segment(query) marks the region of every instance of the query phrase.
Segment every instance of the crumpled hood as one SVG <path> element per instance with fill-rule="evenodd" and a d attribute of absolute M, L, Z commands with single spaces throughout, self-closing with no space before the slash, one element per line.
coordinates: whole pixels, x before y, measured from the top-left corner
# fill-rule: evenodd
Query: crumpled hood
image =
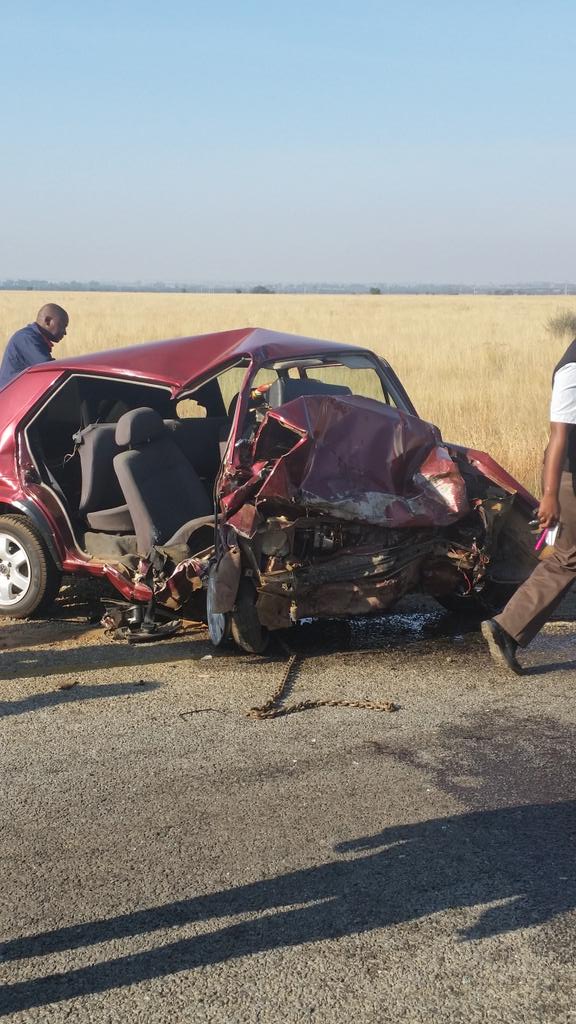
<path fill-rule="evenodd" d="M 306 508 L 340 518 L 393 527 L 445 526 L 465 515 L 469 508 L 464 481 L 441 439 L 438 429 L 416 417 L 373 400 L 354 396 L 305 396 L 267 413 L 255 439 L 253 447 L 253 465 L 260 470 L 258 486 L 246 487 L 246 495 L 258 507 L 263 501 Z"/>

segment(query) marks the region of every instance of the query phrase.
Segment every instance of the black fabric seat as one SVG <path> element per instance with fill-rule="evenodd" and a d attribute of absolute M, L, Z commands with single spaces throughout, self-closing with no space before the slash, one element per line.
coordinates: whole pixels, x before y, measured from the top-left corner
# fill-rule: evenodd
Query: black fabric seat
<path fill-rule="evenodd" d="M 219 470 L 221 461 L 220 441 L 223 435 L 228 436 L 230 422 L 227 416 L 220 417 L 192 418 L 177 420 L 173 419 L 164 421 L 167 428 L 171 431 L 176 442 L 199 476 L 205 482 L 208 489 L 212 491 L 213 484 Z"/>
<path fill-rule="evenodd" d="M 81 491 L 78 511 L 93 531 L 108 533 L 133 533 L 133 525 L 131 516 L 118 480 L 113 470 L 113 459 L 120 449 L 115 440 L 116 424 L 92 424 L 75 434 L 81 466 Z"/>
<path fill-rule="evenodd" d="M 278 378 L 270 387 L 268 391 L 268 403 L 271 408 L 276 408 L 299 397 L 314 395 L 333 395 L 348 396 L 352 394 L 351 389 L 346 386 L 327 383 L 309 378 Z"/>
<path fill-rule="evenodd" d="M 188 521 L 211 515 L 212 503 L 196 471 L 181 450 L 159 414 L 149 408 L 141 408 L 125 413 L 116 426 L 115 442 L 119 448 L 129 447 L 114 457 L 113 465 L 134 524 L 138 553 L 147 555 L 153 546 L 170 546 L 170 541 L 176 536 L 181 537 L 182 529 Z"/>

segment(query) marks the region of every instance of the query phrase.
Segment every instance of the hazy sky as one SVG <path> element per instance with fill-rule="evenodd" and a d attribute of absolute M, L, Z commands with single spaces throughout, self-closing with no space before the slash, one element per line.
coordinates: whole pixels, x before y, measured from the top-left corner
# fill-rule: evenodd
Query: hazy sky
<path fill-rule="evenodd" d="M 0 278 L 199 282 L 280 281 L 498 282 L 576 279 L 576 115 L 575 61 L 576 3 L 572 0 L 364 0 L 360 4 L 335 0 L 222 0 L 218 3 L 177 0 L 100 0 L 92 5 L 58 0 L 0 0 L 1 187 Z"/>

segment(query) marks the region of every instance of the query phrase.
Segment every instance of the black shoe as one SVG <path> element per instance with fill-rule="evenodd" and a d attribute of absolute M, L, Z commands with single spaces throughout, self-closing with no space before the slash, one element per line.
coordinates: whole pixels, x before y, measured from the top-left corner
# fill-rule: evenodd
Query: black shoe
<path fill-rule="evenodd" d="M 481 632 L 487 642 L 492 658 L 501 665 L 505 666 L 518 675 L 522 674 L 523 670 L 516 657 L 518 643 L 492 618 L 481 623 Z"/>

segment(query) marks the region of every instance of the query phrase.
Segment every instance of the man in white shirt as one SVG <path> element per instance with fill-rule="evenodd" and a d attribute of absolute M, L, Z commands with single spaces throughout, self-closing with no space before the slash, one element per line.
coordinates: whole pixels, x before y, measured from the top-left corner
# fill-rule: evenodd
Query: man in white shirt
<path fill-rule="evenodd" d="M 521 674 L 522 669 L 516 657 L 517 647 L 526 647 L 549 618 L 576 578 L 576 339 L 570 346 L 554 370 L 550 417 L 550 438 L 545 457 L 543 479 L 543 494 L 537 514 L 541 530 L 559 527 L 551 556 L 541 561 L 528 579 L 516 592 L 500 614 L 482 623 L 481 628 L 493 658 L 517 674 Z"/>

